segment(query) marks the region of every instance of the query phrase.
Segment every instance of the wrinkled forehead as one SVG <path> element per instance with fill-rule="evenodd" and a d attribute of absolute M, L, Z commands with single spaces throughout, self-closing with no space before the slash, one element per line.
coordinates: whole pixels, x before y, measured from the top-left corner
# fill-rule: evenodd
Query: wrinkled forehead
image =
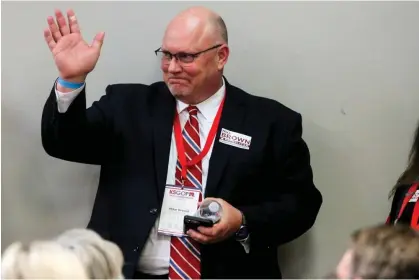
<path fill-rule="evenodd" d="M 173 53 L 182 52 L 197 52 L 201 50 L 206 48 L 210 41 L 209 33 L 204 22 L 197 18 L 189 18 L 172 22 L 167 28 L 162 41 L 162 49 Z"/>

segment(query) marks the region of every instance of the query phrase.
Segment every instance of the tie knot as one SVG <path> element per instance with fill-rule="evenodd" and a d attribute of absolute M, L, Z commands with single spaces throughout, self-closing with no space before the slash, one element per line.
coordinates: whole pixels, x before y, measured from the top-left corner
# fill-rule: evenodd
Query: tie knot
<path fill-rule="evenodd" d="M 198 110 L 199 109 L 195 106 L 189 106 L 188 105 L 187 110 L 189 114 L 190 115 L 197 116 Z"/>

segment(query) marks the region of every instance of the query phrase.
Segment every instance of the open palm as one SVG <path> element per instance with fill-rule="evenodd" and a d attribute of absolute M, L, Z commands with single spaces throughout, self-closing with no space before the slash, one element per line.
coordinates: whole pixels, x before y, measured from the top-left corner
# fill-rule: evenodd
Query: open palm
<path fill-rule="evenodd" d="M 44 30 L 44 36 L 49 48 L 52 53 L 61 78 L 69 80 L 83 80 L 94 68 L 98 60 L 103 42 L 104 36 L 103 32 L 96 35 L 91 45 L 87 44 L 83 39 L 81 35 L 77 20 L 73 11 L 69 10 L 67 13 L 69 25 L 68 26 L 62 12 L 57 10 L 55 13 L 56 17 L 56 23 L 53 17 L 48 17 L 47 21 L 48 21 L 49 28 Z"/>

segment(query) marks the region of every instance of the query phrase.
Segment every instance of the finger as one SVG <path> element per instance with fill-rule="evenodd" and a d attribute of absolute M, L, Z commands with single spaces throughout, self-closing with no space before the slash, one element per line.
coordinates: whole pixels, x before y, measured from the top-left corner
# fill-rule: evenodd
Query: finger
<path fill-rule="evenodd" d="M 203 227 L 202 226 L 198 227 L 199 234 L 200 233 L 207 236 L 215 236 L 216 234 L 215 230 L 213 229 L 215 228 L 209 227 Z"/>
<path fill-rule="evenodd" d="M 202 226 L 198 227 L 198 231 L 206 236 L 217 237 L 225 230 L 226 226 L 226 225 L 221 223 L 217 223 L 211 227 L 204 227 Z"/>
<path fill-rule="evenodd" d="M 45 29 L 44 30 L 44 37 L 47 44 L 50 50 L 52 51 L 56 45 L 56 42 L 55 42 L 49 29 L 47 28 Z"/>
<path fill-rule="evenodd" d="M 57 42 L 62 36 L 54 19 L 52 16 L 50 16 L 47 18 L 48 26 L 49 24 L 49 29 L 55 42 Z"/>
<path fill-rule="evenodd" d="M 70 34 L 70 30 L 64 17 L 61 11 L 60 10 L 56 10 L 55 12 L 56 18 L 56 22 L 57 20 L 58 26 L 60 31 L 63 36 Z"/>
<path fill-rule="evenodd" d="M 187 233 L 191 238 L 200 243 L 205 244 L 210 243 L 211 240 L 210 237 L 204 235 L 198 232 L 193 230 L 189 230 Z"/>
<path fill-rule="evenodd" d="M 69 24 L 70 32 L 73 33 L 80 33 L 80 29 L 77 18 L 76 17 L 74 11 L 70 9 L 70 10 L 67 11 L 67 15 Z"/>
<path fill-rule="evenodd" d="M 100 50 L 103 44 L 105 33 L 103 32 L 101 32 L 97 34 L 94 39 L 92 43 L 92 47 L 98 49 L 96 50 Z"/>

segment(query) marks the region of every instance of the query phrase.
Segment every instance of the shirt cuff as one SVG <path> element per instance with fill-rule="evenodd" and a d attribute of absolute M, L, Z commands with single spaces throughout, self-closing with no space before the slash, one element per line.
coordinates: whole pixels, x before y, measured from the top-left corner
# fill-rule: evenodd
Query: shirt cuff
<path fill-rule="evenodd" d="M 244 249 L 247 254 L 249 254 L 250 250 L 250 234 L 245 240 L 241 241 L 240 242 Z"/>
<path fill-rule="evenodd" d="M 84 89 L 85 85 L 84 83 L 80 88 L 73 90 L 74 91 L 64 93 L 57 90 L 56 84 L 54 85 L 57 102 L 58 112 L 61 113 L 65 113 L 68 109 L 74 100 L 78 95 Z"/>

